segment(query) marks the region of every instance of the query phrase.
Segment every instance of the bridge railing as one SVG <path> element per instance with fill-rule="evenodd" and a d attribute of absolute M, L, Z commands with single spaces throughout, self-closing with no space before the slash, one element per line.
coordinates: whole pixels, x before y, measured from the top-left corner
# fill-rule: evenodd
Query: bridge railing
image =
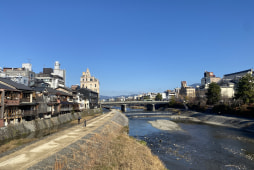
<path fill-rule="evenodd" d="M 98 103 L 102 105 L 106 105 L 121 104 L 166 104 L 170 101 L 116 101 L 112 102 L 100 102 Z"/>

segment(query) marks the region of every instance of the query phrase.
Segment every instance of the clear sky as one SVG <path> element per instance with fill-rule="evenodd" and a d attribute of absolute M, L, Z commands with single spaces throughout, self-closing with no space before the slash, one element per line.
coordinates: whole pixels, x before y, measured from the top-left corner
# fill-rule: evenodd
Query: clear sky
<path fill-rule="evenodd" d="M 22 63 L 31 62 L 34 71 L 38 73 L 42 71 L 44 66 L 54 68 L 54 62 L 59 61 L 62 69 L 66 69 L 67 85 L 79 84 L 81 74 L 89 68 L 92 75 L 99 79 L 101 95 L 117 95 L 147 92 L 162 92 L 168 89 L 173 89 L 180 86 L 181 81 L 187 81 L 188 85 L 200 82 L 205 70 L 212 72 L 219 78 L 226 74 L 253 68 L 254 64 L 254 0 L 248 0 L 0 0 L 0 67 L 21 67 Z"/>

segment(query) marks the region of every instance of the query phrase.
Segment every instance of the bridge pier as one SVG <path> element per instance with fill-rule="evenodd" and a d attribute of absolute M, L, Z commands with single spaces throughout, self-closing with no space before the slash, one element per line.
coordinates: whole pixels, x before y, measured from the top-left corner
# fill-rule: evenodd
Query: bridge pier
<path fill-rule="evenodd" d="M 127 105 L 126 104 L 122 104 L 121 106 L 121 110 L 122 112 L 126 112 L 127 110 Z"/>
<path fill-rule="evenodd" d="M 155 111 L 155 104 L 148 104 L 147 106 L 147 110 L 150 111 Z"/>

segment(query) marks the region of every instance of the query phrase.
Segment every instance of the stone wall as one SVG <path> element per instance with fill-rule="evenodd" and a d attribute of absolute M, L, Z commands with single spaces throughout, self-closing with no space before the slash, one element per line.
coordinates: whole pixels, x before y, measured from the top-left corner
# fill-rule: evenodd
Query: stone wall
<path fill-rule="evenodd" d="M 9 140 L 21 137 L 26 136 L 33 132 L 38 132 L 42 130 L 49 129 L 57 128 L 58 126 L 69 122 L 73 120 L 77 120 L 79 116 L 83 116 L 87 114 L 101 113 L 103 111 L 100 109 L 90 109 L 92 110 L 87 110 L 84 112 L 69 113 L 61 115 L 60 115 L 57 117 L 53 117 L 49 119 L 40 119 L 29 121 L 23 121 L 20 123 L 15 124 L 11 124 L 6 127 L 1 127 L 0 130 L 0 142 L 3 141 Z"/>

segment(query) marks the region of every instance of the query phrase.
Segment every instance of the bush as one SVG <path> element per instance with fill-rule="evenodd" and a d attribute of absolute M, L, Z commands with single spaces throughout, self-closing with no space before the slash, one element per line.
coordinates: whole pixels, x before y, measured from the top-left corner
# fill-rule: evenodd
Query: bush
<path fill-rule="evenodd" d="M 179 108 L 184 109 L 185 108 L 183 104 L 179 102 L 169 102 L 169 107 L 172 108 Z"/>
<path fill-rule="evenodd" d="M 229 106 L 224 104 L 219 104 L 221 105 L 217 105 L 213 107 L 212 112 L 215 113 L 222 114 L 226 114 L 235 113 L 234 109 L 233 108 Z"/>
<path fill-rule="evenodd" d="M 207 106 L 202 106 L 194 104 L 187 104 L 188 108 L 195 111 L 201 112 L 205 112 L 207 110 Z"/>

